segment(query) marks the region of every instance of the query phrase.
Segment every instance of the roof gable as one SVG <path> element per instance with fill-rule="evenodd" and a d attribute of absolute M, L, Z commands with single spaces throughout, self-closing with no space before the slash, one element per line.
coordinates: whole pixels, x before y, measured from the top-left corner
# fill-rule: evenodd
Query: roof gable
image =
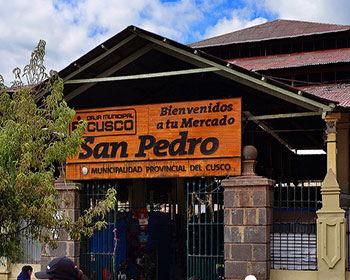
<path fill-rule="evenodd" d="M 309 22 L 289 20 L 282 20 L 277 20 L 258 25 L 233 32 L 211 38 L 190 44 L 188 45 L 194 48 L 200 48 L 224 45 L 233 44 L 252 42 L 266 40 L 278 39 L 325 33 L 332 32 L 336 32 L 350 30 L 350 25 L 344 25 L 328 24 Z"/>
<path fill-rule="evenodd" d="M 158 77 L 163 77 L 171 75 L 182 75 L 186 74 L 210 72 L 248 88 L 254 91 L 258 90 L 262 96 L 272 96 L 280 100 L 317 112 L 330 110 L 329 101 L 306 93 L 271 79 L 232 64 L 218 58 L 147 31 L 141 29 L 134 26 L 130 26 L 69 65 L 59 73 L 65 83 L 65 98 L 68 102 L 81 94 L 88 96 L 89 89 L 93 89 L 98 84 L 104 84 L 108 81 L 113 82 L 140 79 L 148 81 L 152 84 L 151 79 Z M 162 53 L 176 60 L 166 62 L 164 58 L 154 58 L 154 54 Z M 100 88 L 96 91 L 100 96 L 103 92 L 112 91 L 112 88 Z M 140 63 L 138 67 L 134 67 L 136 62 Z M 142 58 L 148 58 L 149 58 L 141 63 Z M 113 85 L 118 87 L 121 83 Z"/>

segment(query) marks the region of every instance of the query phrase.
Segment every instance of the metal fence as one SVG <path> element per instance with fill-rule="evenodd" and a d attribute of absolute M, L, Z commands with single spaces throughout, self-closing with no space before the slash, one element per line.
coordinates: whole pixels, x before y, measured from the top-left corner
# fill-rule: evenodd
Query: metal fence
<path fill-rule="evenodd" d="M 81 243 L 80 261 L 80 265 L 82 269 L 89 278 L 94 280 L 115 279 L 115 270 L 116 266 L 113 251 L 115 246 L 114 241 L 114 233 L 113 231 L 116 227 L 116 211 L 112 211 L 106 215 L 105 220 L 107 222 L 107 226 L 106 230 L 96 231 L 92 238 L 84 238 Z M 97 182 L 95 183 L 87 183 L 83 185 L 81 193 L 81 209 L 83 210 L 95 206 L 98 201 L 104 199 L 107 189 L 114 187 L 113 182 L 104 182 L 106 183 Z"/>
<path fill-rule="evenodd" d="M 291 182 L 284 183 L 280 182 L 274 186 L 274 201 L 273 224 L 271 235 L 271 268 L 276 269 L 299 270 L 317 270 L 317 259 L 316 250 L 317 246 L 316 237 L 316 211 L 321 208 L 322 204 L 321 193 L 321 181 L 301 181 L 293 183 Z"/>
<path fill-rule="evenodd" d="M 39 263 L 41 260 L 41 245 L 39 240 L 33 240 L 32 238 L 28 237 L 27 238 L 21 237 L 22 241 L 22 246 L 23 252 L 19 257 L 19 262 L 24 263 Z"/>
<path fill-rule="evenodd" d="M 221 181 L 208 178 L 195 178 L 187 180 L 187 277 L 199 276 L 203 279 L 209 280 L 224 279 L 224 246 L 223 233 L 224 229 L 223 216 L 223 190 L 220 186 Z"/>

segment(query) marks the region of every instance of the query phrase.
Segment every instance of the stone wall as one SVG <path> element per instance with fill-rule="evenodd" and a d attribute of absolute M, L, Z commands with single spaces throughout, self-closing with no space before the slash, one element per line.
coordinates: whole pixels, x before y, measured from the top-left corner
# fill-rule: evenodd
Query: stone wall
<path fill-rule="evenodd" d="M 58 233 L 58 246 L 56 249 L 52 249 L 47 246 L 42 248 L 42 254 L 41 259 L 42 269 L 45 269 L 48 263 L 53 259 L 57 257 L 64 256 L 71 258 L 79 267 L 80 247 L 80 241 L 73 241 L 66 232 L 66 231 L 62 229 Z M 59 182 L 55 184 L 55 187 L 58 191 L 60 198 L 61 207 L 68 215 L 72 217 L 74 222 L 80 215 L 80 184 L 76 183 L 67 183 Z"/>

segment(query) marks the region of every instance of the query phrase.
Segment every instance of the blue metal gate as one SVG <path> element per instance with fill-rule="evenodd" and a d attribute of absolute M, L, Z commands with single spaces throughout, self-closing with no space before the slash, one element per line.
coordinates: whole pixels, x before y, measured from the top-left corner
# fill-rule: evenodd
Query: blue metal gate
<path fill-rule="evenodd" d="M 112 211 L 106 215 L 105 219 L 107 223 L 107 228 L 100 231 L 95 232 L 92 238 L 84 238 L 81 243 L 80 261 L 80 265 L 85 274 L 92 280 L 105 280 L 116 279 L 115 275 L 116 273 L 117 265 L 115 262 L 114 247 L 115 249 L 115 230 L 117 227 L 116 223 L 117 223 L 116 215 L 117 211 Z M 107 182 L 90 182 L 83 184 L 81 192 L 81 207 L 82 211 L 91 207 L 95 206 L 98 201 L 104 199 L 107 189 L 117 187 L 113 181 Z"/>
<path fill-rule="evenodd" d="M 187 180 L 187 270 L 187 277 L 199 276 L 203 279 L 209 280 L 224 279 L 224 242 L 223 238 L 224 232 L 223 209 L 223 190 L 220 186 L 221 180 L 217 180 L 212 178 L 192 178 Z"/>

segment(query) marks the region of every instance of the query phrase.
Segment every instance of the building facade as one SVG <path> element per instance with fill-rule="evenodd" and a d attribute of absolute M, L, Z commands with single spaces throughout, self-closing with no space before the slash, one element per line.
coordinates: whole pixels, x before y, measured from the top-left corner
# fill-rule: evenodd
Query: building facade
<path fill-rule="evenodd" d="M 85 145 L 78 157 L 67 162 L 66 172 L 69 183 L 57 182 L 56 186 L 61 195 L 73 198 L 66 210 L 73 217 L 98 202 L 109 188 L 117 188 L 117 207 L 107 218 L 107 228 L 80 242 L 70 240 L 64 233 L 59 236 L 59 247 L 55 250 L 46 249 L 40 261 L 43 267 L 55 256 L 67 255 L 75 260 L 91 279 L 118 279 L 125 271 L 137 279 L 186 279 L 195 275 L 207 279 L 242 279 L 250 273 L 261 279 L 313 278 L 346 279 L 348 246 L 346 217 L 349 188 L 349 124 L 347 80 L 349 63 L 346 56 L 350 39 L 350 26 L 343 26 L 278 20 L 195 43 L 186 46 L 132 25 L 69 65 L 59 73 L 65 82 L 65 99 L 77 112 L 76 120 L 85 119 L 88 123 Z"/>

